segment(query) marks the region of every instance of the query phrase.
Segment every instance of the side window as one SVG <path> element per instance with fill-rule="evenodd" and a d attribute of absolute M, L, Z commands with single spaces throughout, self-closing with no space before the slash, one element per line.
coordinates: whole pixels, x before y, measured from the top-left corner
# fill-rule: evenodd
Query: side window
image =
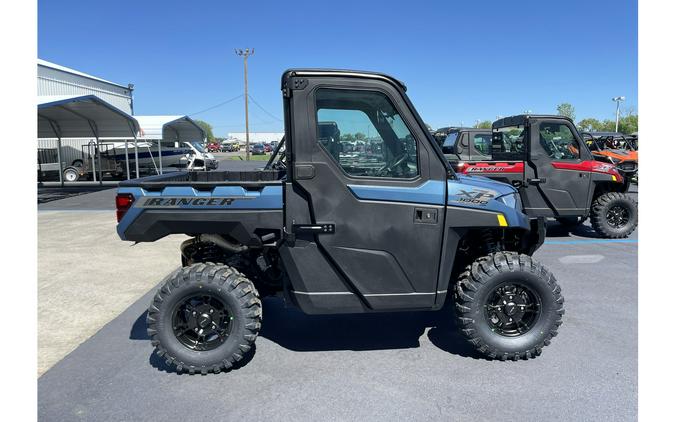
<path fill-rule="evenodd" d="M 399 178 L 412 178 L 418 175 L 417 144 L 410 131 L 387 96 L 381 92 L 331 89 L 325 88 L 316 90 L 317 130 L 317 141 L 348 175 L 356 176 Z"/>
<path fill-rule="evenodd" d="M 482 155 L 487 157 L 491 157 L 491 153 L 492 134 L 474 134 L 474 147 L 478 153 Z"/>
<path fill-rule="evenodd" d="M 540 144 L 550 157 L 554 159 L 578 159 L 580 155 L 579 145 L 570 129 L 567 125 L 558 123 L 547 123 L 545 122 L 540 124 L 539 129 Z"/>
<path fill-rule="evenodd" d="M 490 152 L 492 160 L 501 160 L 516 161 L 525 160 L 526 142 L 527 136 L 527 130 L 522 126 L 506 126 L 493 130 Z"/>

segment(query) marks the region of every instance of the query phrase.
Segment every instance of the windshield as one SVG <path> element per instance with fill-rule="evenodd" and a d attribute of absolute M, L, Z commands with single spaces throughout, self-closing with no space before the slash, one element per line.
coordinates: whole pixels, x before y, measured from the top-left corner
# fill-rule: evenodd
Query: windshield
<path fill-rule="evenodd" d="M 195 149 L 201 153 L 205 153 L 206 152 L 204 148 L 200 142 L 194 141 L 189 143 L 195 148 Z"/>

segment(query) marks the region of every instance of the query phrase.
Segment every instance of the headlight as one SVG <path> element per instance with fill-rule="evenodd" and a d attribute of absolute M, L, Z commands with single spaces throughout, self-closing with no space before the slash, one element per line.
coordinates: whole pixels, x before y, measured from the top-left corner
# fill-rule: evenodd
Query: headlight
<path fill-rule="evenodd" d="M 518 198 L 516 193 L 512 193 L 510 194 L 504 195 L 498 198 L 497 199 L 506 205 L 511 208 L 519 208 L 519 203 Z"/>

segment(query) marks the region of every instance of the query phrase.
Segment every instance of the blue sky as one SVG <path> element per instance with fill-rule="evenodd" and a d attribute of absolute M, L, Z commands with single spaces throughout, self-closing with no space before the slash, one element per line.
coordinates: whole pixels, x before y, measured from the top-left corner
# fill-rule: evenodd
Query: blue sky
<path fill-rule="evenodd" d="M 249 60 L 249 94 L 260 106 L 250 103 L 251 131 L 282 131 L 282 106 L 279 82 L 283 70 L 293 67 L 324 67 L 382 71 L 403 80 L 408 87 L 408 93 L 423 119 L 433 127 L 461 124 L 472 125 L 477 120 L 494 120 L 497 115 L 517 114 L 529 109 L 536 113 L 555 113 L 557 103 L 569 102 L 575 105 L 577 120 L 586 117 L 613 118 L 613 96 L 626 95 L 626 106 L 637 109 L 637 1 L 439 1 L 435 2 L 353 1 L 274 1 L 126 1 L 39 0 L 38 5 L 38 53 L 41 58 L 123 84 L 136 84 L 134 102 L 136 114 L 191 114 L 243 94 L 243 65 L 233 48 L 254 47 L 256 52 Z M 216 136 L 243 130 L 243 96 L 228 104 L 194 116 L 212 123 Z"/>

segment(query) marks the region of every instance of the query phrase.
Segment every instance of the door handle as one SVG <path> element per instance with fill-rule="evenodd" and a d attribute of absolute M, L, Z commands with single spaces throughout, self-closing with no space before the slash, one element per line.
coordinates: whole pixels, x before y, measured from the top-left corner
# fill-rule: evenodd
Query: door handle
<path fill-rule="evenodd" d="M 533 184 L 533 185 L 545 183 L 546 182 L 546 178 L 529 178 L 531 179 L 527 179 L 528 184 Z"/>
<path fill-rule="evenodd" d="M 301 179 L 310 179 L 314 178 L 315 174 L 315 169 L 313 165 L 309 164 L 296 164 L 294 168 L 295 172 L 295 178 L 300 180 Z"/>
<path fill-rule="evenodd" d="M 292 232 L 295 233 L 324 234 L 335 234 L 335 223 L 318 223 L 309 225 L 303 224 L 294 224 L 292 227 Z"/>
<path fill-rule="evenodd" d="M 414 223 L 436 224 L 438 220 L 438 213 L 436 209 L 424 208 L 415 208 L 414 211 L 415 214 L 414 219 Z"/>

